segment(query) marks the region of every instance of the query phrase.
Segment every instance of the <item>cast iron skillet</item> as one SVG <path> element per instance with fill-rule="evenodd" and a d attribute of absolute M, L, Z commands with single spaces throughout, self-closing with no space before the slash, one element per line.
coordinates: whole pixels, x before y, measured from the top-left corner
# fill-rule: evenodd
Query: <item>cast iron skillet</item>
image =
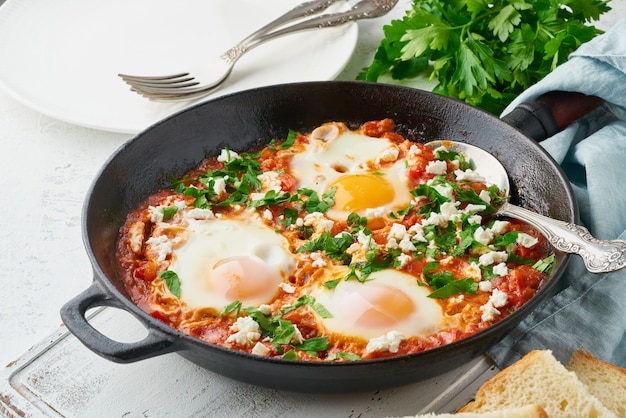
<path fill-rule="evenodd" d="M 380 389 L 415 382 L 456 368 L 482 353 L 531 312 L 549 295 L 554 292 L 566 265 L 567 255 L 558 254 L 554 275 L 533 298 L 517 312 L 486 330 L 464 340 L 420 353 L 379 360 L 339 363 L 308 363 L 258 357 L 216 346 L 182 334 L 143 312 L 131 302 L 116 269 L 115 252 L 118 231 L 127 214 L 152 193 L 169 186 L 168 175 L 181 176 L 207 156 L 216 155 L 225 146 L 235 151 L 246 151 L 274 138 L 284 138 L 290 128 L 304 133 L 327 121 L 342 121 L 355 126 L 370 120 L 393 118 L 403 134 L 413 141 L 425 142 L 436 139 L 449 139 L 475 144 L 493 153 L 506 167 L 511 178 L 513 201 L 548 216 L 569 222 L 577 221 L 577 207 L 567 179 L 552 158 L 530 138 L 494 116 L 455 100 L 416 89 L 361 82 L 310 82 L 266 87 L 237 93 L 203 103 L 163 120 L 141 133 L 118 149 L 100 171 L 86 199 L 83 215 L 83 239 L 94 271 L 94 280 L 90 287 L 63 306 L 61 316 L 69 330 L 86 346 L 101 356 L 115 362 L 126 363 L 174 352 L 207 369 L 232 378 L 258 385 L 284 390 L 306 392 L 349 392 Z M 148 337 L 135 343 L 123 343 L 112 340 L 95 330 L 85 319 L 85 311 L 97 306 L 115 306 L 133 314 L 148 328 Z M 524 109 L 522 113 L 537 113 L 532 109 Z"/>

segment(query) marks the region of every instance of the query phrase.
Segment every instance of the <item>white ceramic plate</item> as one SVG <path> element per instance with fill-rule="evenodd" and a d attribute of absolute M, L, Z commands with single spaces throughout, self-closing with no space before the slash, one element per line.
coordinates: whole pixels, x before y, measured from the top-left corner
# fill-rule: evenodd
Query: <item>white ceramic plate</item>
<path fill-rule="evenodd" d="M 197 102 L 151 102 L 130 91 L 116 74 L 158 75 L 186 71 L 196 74 L 201 72 L 204 57 L 217 56 L 255 30 L 297 5 L 303 0 L 65 0 L 8 0 L 0 9 L 0 85 L 16 99 L 31 108 L 54 118 L 91 128 L 128 133 L 136 133 L 165 117 Z M 272 84 L 333 79 L 341 72 L 354 50 L 358 34 L 357 24 L 351 23 L 341 27 L 307 31 L 278 39 L 253 49 L 239 60 L 226 84 L 211 96 L 199 100 L 205 100 L 236 91 Z M 343 10 L 348 6 L 340 3 Z"/>

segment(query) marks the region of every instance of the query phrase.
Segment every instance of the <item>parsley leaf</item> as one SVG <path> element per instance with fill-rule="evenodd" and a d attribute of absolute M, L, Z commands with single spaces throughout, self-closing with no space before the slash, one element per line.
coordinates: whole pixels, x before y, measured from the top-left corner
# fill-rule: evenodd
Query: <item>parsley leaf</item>
<path fill-rule="evenodd" d="M 325 351 L 329 348 L 328 337 L 314 337 L 306 340 L 302 343 L 294 346 L 296 349 L 308 352 L 310 353 L 313 352 Z"/>
<path fill-rule="evenodd" d="M 423 269 L 422 274 L 428 283 L 434 290 L 428 297 L 435 298 L 446 298 L 458 293 L 464 293 L 473 294 L 477 292 L 478 288 L 478 284 L 471 278 L 465 278 L 456 280 L 452 272 L 445 270 L 438 272 L 434 272 L 439 266 L 439 262 L 429 262 Z"/>
<path fill-rule="evenodd" d="M 170 206 L 168 207 L 164 207 L 163 210 L 163 221 L 166 221 L 172 218 L 178 211 L 178 207 L 176 206 Z"/>
<path fill-rule="evenodd" d="M 363 359 L 358 355 L 353 353 L 347 352 L 339 352 L 335 353 L 332 353 L 328 355 L 326 359 L 327 361 L 331 361 L 335 360 L 342 359 L 350 361 L 357 361 Z"/>
<path fill-rule="evenodd" d="M 555 260 L 555 255 L 553 254 L 543 259 L 536 262 L 532 267 L 541 272 L 547 272 L 553 267 Z"/>
<path fill-rule="evenodd" d="M 286 140 L 280 145 L 280 149 L 284 150 L 290 148 L 295 142 L 296 136 L 297 138 L 298 133 L 290 129 L 289 130 Z"/>
<path fill-rule="evenodd" d="M 334 204 L 334 200 L 336 189 L 336 187 L 332 187 L 323 193 L 321 200 L 316 192 L 311 189 L 299 189 L 298 193 L 306 197 L 303 201 L 303 206 L 306 211 L 310 213 L 318 212 L 322 213 L 326 213 Z"/>
<path fill-rule="evenodd" d="M 158 276 L 164 280 L 167 287 L 174 296 L 180 298 L 181 293 L 180 284 L 180 280 L 178 276 L 174 271 L 167 270 L 158 272 Z"/>

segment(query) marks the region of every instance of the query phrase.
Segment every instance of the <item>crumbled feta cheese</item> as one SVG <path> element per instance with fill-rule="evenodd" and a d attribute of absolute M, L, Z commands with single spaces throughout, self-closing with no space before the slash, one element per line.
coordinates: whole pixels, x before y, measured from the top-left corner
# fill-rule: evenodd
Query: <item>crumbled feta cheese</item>
<path fill-rule="evenodd" d="M 230 328 L 229 330 L 235 332 L 227 338 L 225 342 L 241 346 L 245 345 L 250 341 L 258 341 L 261 336 L 260 329 L 258 323 L 248 316 L 236 318 L 238 319 Z"/>
<path fill-rule="evenodd" d="M 472 204 L 468 204 L 463 211 L 464 212 L 469 214 L 470 213 L 474 213 L 481 212 L 485 210 L 486 210 L 486 205 L 480 205 Z"/>
<path fill-rule="evenodd" d="M 445 216 L 449 219 L 448 220 L 454 221 L 459 218 L 458 217 L 460 213 L 455 202 L 445 202 L 440 205 L 440 211 L 441 215 Z"/>
<path fill-rule="evenodd" d="M 312 266 L 315 267 L 325 267 L 327 264 L 322 255 L 320 252 L 314 252 L 310 254 L 310 257 L 313 261 Z"/>
<path fill-rule="evenodd" d="M 335 222 L 325 217 L 323 213 L 319 212 L 314 212 L 306 215 L 303 221 L 304 226 L 312 226 L 316 234 L 320 234 L 331 231 Z"/>
<path fill-rule="evenodd" d="M 425 242 L 427 241 L 424 235 L 423 225 L 417 223 L 412 226 L 411 226 L 407 232 L 412 235 L 412 239 L 421 242 Z"/>
<path fill-rule="evenodd" d="M 220 154 L 217 159 L 220 162 L 227 162 L 240 158 L 239 154 L 233 151 L 226 149 L 222 149 Z"/>
<path fill-rule="evenodd" d="M 481 279 L 482 277 L 482 271 L 477 263 L 473 262 L 471 262 L 465 269 L 465 274 L 469 277 L 477 279 Z"/>
<path fill-rule="evenodd" d="M 357 241 L 361 246 L 364 250 L 366 250 L 370 248 L 372 244 L 372 236 L 368 234 L 367 235 L 364 231 L 360 230 L 357 235 Z"/>
<path fill-rule="evenodd" d="M 447 185 L 434 185 L 430 186 L 433 187 L 438 193 L 454 202 L 454 189 L 451 187 Z"/>
<path fill-rule="evenodd" d="M 293 285 L 283 282 L 282 282 L 278 285 L 285 293 L 289 293 L 291 294 L 295 292 L 296 290 L 296 289 Z"/>
<path fill-rule="evenodd" d="M 461 303 L 464 299 L 464 294 L 459 294 L 455 296 L 450 298 L 449 301 L 449 302 L 454 303 Z"/>
<path fill-rule="evenodd" d="M 468 218 L 468 222 L 470 225 L 479 224 L 482 222 L 482 216 L 478 215 L 479 214 L 474 214 Z"/>
<path fill-rule="evenodd" d="M 505 262 L 508 258 L 508 254 L 503 251 L 492 251 L 479 256 L 479 264 L 484 266 L 491 265 L 497 263 Z"/>
<path fill-rule="evenodd" d="M 408 235 L 406 235 L 398 244 L 398 246 L 401 250 L 405 252 L 409 252 L 416 251 L 417 249 L 413 243 Z"/>
<path fill-rule="evenodd" d="M 421 148 L 414 144 L 409 148 L 409 156 L 412 157 L 416 156 L 421 155 L 422 151 Z"/>
<path fill-rule="evenodd" d="M 213 178 L 214 182 L 213 189 L 214 193 L 219 196 L 226 192 L 226 181 L 228 177 L 229 176 L 224 176 L 226 177 L 219 177 Z"/>
<path fill-rule="evenodd" d="M 481 190 L 481 192 L 479 194 L 479 198 L 488 204 L 491 202 L 491 198 L 490 193 L 486 190 Z"/>
<path fill-rule="evenodd" d="M 496 316 L 500 314 L 500 311 L 494 307 L 490 302 L 486 303 L 480 307 L 480 311 L 482 312 L 481 319 L 484 323 L 485 322 L 493 320 Z"/>
<path fill-rule="evenodd" d="M 492 283 L 489 281 L 481 281 L 478 283 L 478 287 L 480 291 L 485 292 L 491 292 L 492 290 Z"/>
<path fill-rule="evenodd" d="M 496 220 L 490 229 L 495 233 L 493 234 L 499 235 L 504 234 L 508 229 L 510 224 L 508 221 L 504 221 Z"/>
<path fill-rule="evenodd" d="M 161 235 L 149 238 L 146 242 L 147 245 L 151 245 L 158 251 L 157 262 L 163 262 L 170 253 L 172 253 L 173 249 L 172 243 L 170 239 L 165 235 Z"/>
<path fill-rule="evenodd" d="M 402 240 L 406 235 L 407 237 L 407 231 L 406 227 L 402 224 L 398 223 L 394 223 L 391 227 L 388 234 L 388 239 L 394 238 L 397 240 Z"/>
<path fill-rule="evenodd" d="M 398 262 L 397 268 L 402 268 L 404 267 L 411 261 L 412 257 L 404 253 L 401 253 L 396 259 Z"/>
<path fill-rule="evenodd" d="M 531 248 L 539 242 L 538 239 L 528 234 L 524 233 L 520 233 L 517 238 L 516 242 L 522 246 L 526 248 Z"/>
<path fill-rule="evenodd" d="M 187 206 L 185 201 L 183 200 L 176 200 L 173 202 L 173 206 L 175 206 L 180 210 L 182 210 L 186 208 Z"/>
<path fill-rule="evenodd" d="M 504 292 L 498 289 L 493 289 L 492 295 L 491 296 L 489 300 L 493 305 L 494 307 L 498 308 L 503 307 L 507 304 L 508 300 L 508 295 Z"/>
<path fill-rule="evenodd" d="M 270 352 L 269 348 L 266 347 L 263 343 L 259 342 L 257 342 L 251 351 L 252 354 L 262 356 L 267 356 Z"/>
<path fill-rule="evenodd" d="M 263 218 L 269 221 L 271 221 L 273 219 L 273 215 L 271 211 L 269 209 L 265 209 L 263 213 Z"/>
<path fill-rule="evenodd" d="M 367 345 L 366 349 L 366 353 L 370 353 L 380 351 L 388 351 L 394 353 L 398 351 L 400 342 L 405 338 L 400 332 L 396 331 L 391 331 L 381 336 L 370 339 Z"/>
<path fill-rule="evenodd" d="M 386 208 L 383 206 L 375 208 L 367 208 L 365 212 L 365 217 L 368 218 L 381 218 L 385 216 L 387 212 Z"/>
<path fill-rule="evenodd" d="M 440 160 L 436 160 L 428 163 L 426 167 L 426 172 L 431 174 L 438 175 L 446 174 L 447 170 L 447 163 L 444 161 Z"/>
<path fill-rule="evenodd" d="M 447 226 L 449 222 L 449 218 L 445 215 L 440 213 L 432 212 L 431 212 L 429 217 L 426 219 L 422 221 L 422 226 L 433 225 L 435 225 L 441 227 L 447 227 Z"/>
<path fill-rule="evenodd" d="M 465 181 L 463 180 L 474 182 L 484 182 L 485 178 L 481 176 L 478 172 L 475 171 L 470 169 L 466 169 L 465 171 L 461 170 L 455 170 L 454 172 L 457 181 Z"/>
<path fill-rule="evenodd" d="M 186 212 L 186 214 L 187 218 L 199 220 L 206 220 L 215 218 L 214 212 L 210 209 L 202 208 L 194 208 Z"/>
<path fill-rule="evenodd" d="M 387 241 L 385 248 L 386 249 L 388 250 L 393 249 L 397 249 L 399 246 L 396 238 L 389 238 Z"/>
<path fill-rule="evenodd" d="M 482 321 L 490 321 L 494 319 L 496 315 L 500 315 L 500 311 L 496 308 L 504 307 L 508 301 L 508 295 L 504 292 L 496 288 L 497 289 L 493 289 L 492 293 L 489 299 L 485 304 L 480 307 L 480 310 L 482 313 L 481 317 Z M 480 289 L 480 283 L 479 286 Z"/>
<path fill-rule="evenodd" d="M 150 216 L 150 220 L 151 222 L 156 224 L 157 223 L 163 222 L 164 217 L 163 210 L 163 206 L 150 206 L 149 205 L 148 210 Z"/>
<path fill-rule="evenodd" d="M 300 331 L 297 326 L 297 325 L 294 324 L 295 333 L 290 342 L 293 344 L 302 344 L 304 341 L 304 339 Z"/>
<path fill-rule="evenodd" d="M 266 191 L 273 190 L 278 192 L 282 191 L 282 184 L 279 173 L 275 171 L 266 171 L 257 176 L 262 185 L 262 190 Z"/>
<path fill-rule="evenodd" d="M 481 226 L 479 227 L 478 227 L 474 233 L 474 240 L 484 245 L 487 245 L 493 240 L 494 236 L 493 232 L 489 229 L 490 228 L 485 229 Z"/>
<path fill-rule="evenodd" d="M 505 263 L 500 263 L 496 265 L 494 265 L 493 269 L 493 273 L 499 276 L 504 276 L 508 274 L 508 269 Z"/>
<path fill-rule="evenodd" d="M 267 304 L 263 304 L 259 306 L 258 309 L 261 313 L 267 316 L 269 316 L 271 313 L 271 306 Z"/>

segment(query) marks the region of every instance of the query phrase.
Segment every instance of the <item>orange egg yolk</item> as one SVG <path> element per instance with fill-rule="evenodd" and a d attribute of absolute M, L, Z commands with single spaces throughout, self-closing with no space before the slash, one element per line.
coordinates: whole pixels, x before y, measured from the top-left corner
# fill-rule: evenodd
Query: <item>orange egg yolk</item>
<path fill-rule="evenodd" d="M 330 187 L 336 187 L 334 208 L 344 211 L 360 211 L 369 208 L 374 208 L 382 206 L 393 201 L 395 194 L 393 186 L 382 176 L 373 174 L 349 174 L 341 177 L 331 184 Z"/>
<path fill-rule="evenodd" d="M 247 304 L 264 303 L 270 300 L 277 293 L 277 279 L 278 272 L 258 257 L 240 256 L 223 259 L 214 264 L 212 268 L 208 271 L 206 276 L 207 284 L 213 293 L 222 295 L 228 300 L 238 300 Z"/>
<path fill-rule="evenodd" d="M 384 285 L 364 286 L 356 292 L 349 298 L 353 300 L 353 309 L 351 313 L 353 316 L 353 323 L 358 326 L 374 328 L 380 328 L 391 329 L 397 324 L 403 321 L 415 312 L 417 308 L 413 300 L 400 290 L 395 288 Z"/>

